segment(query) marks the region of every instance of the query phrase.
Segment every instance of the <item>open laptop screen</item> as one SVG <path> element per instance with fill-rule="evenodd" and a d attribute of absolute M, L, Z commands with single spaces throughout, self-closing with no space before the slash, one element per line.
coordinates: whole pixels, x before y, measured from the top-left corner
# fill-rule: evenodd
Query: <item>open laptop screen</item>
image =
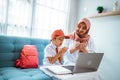
<path fill-rule="evenodd" d="M 78 58 L 75 66 L 73 72 L 76 73 L 83 72 L 87 72 L 96 71 L 98 68 L 102 59 L 103 55 L 103 53 L 79 53 L 78 56 Z"/>

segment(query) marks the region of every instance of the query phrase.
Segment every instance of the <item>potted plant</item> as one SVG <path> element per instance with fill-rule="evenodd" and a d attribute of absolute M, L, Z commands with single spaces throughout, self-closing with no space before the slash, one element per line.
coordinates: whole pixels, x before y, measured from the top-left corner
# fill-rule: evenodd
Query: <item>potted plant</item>
<path fill-rule="evenodd" d="M 103 6 L 98 6 L 97 9 L 98 13 L 102 13 L 104 9 Z"/>

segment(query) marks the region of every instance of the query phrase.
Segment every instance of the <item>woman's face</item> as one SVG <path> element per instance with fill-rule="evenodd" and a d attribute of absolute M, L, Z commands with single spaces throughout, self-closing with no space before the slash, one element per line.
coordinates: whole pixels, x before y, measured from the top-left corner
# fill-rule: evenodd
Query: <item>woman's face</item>
<path fill-rule="evenodd" d="M 60 36 L 55 38 L 56 42 L 56 46 L 58 47 L 62 45 L 64 38 L 65 37 Z"/>
<path fill-rule="evenodd" d="M 78 35 L 82 35 L 86 34 L 87 30 L 88 32 L 86 24 L 83 22 L 79 24 L 76 28 L 76 32 Z"/>

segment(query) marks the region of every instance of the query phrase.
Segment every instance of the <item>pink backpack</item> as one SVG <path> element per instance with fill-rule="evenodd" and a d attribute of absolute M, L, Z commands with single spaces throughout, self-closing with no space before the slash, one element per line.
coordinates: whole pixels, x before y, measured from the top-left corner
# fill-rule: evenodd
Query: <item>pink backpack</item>
<path fill-rule="evenodd" d="M 15 63 L 16 65 L 16 67 L 25 68 L 37 68 L 39 63 L 38 62 L 38 54 L 36 46 L 32 45 L 24 45 L 24 46 L 20 55 L 20 59 L 17 59 Z"/>

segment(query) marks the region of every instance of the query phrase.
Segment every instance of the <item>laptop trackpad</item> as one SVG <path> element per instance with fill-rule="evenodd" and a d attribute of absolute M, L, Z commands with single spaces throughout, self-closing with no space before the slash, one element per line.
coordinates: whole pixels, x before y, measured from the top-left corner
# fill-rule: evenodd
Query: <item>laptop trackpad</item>
<path fill-rule="evenodd" d="M 73 73 L 74 66 L 63 66 L 63 67 L 72 71 Z"/>

